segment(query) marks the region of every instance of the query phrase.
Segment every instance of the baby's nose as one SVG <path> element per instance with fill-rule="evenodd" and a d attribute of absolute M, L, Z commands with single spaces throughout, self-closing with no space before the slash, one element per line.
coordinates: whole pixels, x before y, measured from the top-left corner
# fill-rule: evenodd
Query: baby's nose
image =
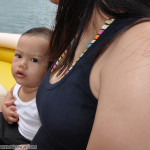
<path fill-rule="evenodd" d="M 19 66 L 21 67 L 25 67 L 26 69 L 27 65 L 27 60 L 26 59 L 22 59 L 20 62 Z"/>

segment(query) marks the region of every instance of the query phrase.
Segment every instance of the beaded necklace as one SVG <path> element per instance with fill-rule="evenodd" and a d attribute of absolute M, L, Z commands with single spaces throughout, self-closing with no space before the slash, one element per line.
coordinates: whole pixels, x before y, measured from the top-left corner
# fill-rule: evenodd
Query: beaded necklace
<path fill-rule="evenodd" d="M 110 24 L 115 20 L 113 19 L 108 19 L 110 20 L 106 20 L 104 24 L 101 28 L 97 34 L 94 38 L 89 44 L 83 52 L 79 57 L 72 65 L 69 69 L 70 70 L 68 70 L 64 73 L 60 79 L 62 79 L 65 75 L 69 73 L 69 72 L 73 67 L 85 53 L 88 49 L 90 47 L 91 47 L 92 44 L 95 43 L 95 42 L 100 36 L 104 31 L 104 30 L 108 28 Z M 51 73 L 54 72 L 54 71 L 61 61 L 65 56 L 65 53 L 68 51 L 65 51 L 59 58 L 53 66 L 51 70 Z"/>

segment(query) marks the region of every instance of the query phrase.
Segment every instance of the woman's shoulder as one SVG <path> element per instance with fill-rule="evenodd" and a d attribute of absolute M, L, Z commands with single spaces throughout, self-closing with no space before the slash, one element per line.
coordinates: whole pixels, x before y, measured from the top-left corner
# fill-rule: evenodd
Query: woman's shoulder
<path fill-rule="evenodd" d="M 121 44 L 123 46 L 130 46 L 128 45 L 132 46 L 130 45 L 134 46 L 134 45 L 136 46 L 140 44 L 145 45 L 144 43 L 147 41 L 148 42 L 150 42 L 150 21 L 145 22 L 139 23 L 133 26 L 128 29 L 123 33 L 119 36 L 119 43 L 117 44 Z"/>
<path fill-rule="evenodd" d="M 111 76 L 112 80 L 116 79 L 127 82 L 126 81 L 123 77 L 121 80 L 122 74 L 127 74 L 132 76 L 131 81 L 135 76 L 136 75 L 143 71 L 144 72 L 143 68 L 144 69 L 146 70 L 144 71 L 148 73 L 143 73 L 143 78 L 150 75 L 150 71 L 149 67 L 150 61 L 150 22 L 144 22 L 136 25 L 126 30 L 125 32 L 118 36 L 106 50 L 97 60 L 95 64 L 91 73 L 91 81 L 96 80 L 96 82 L 92 82 L 91 83 L 91 89 L 93 86 L 98 90 L 101 84 L 108 80 Z M 98 97 L 98 92 L 94 92 L 97 94 L 93 94 L 97 97 Z M 115 78 L 112 78 L 113 74 Z"/>
<path fill-rule="evenodd" d="M 150 25 L 150 21 L 146 22 L 143 22 L 135 25 L 126 30 L 125 32 L 118 36 L 118 38 L 112 43 L 113 47 L 113 50 L 110 50 L 110 53 L 115 54 L 116 60 L 118 55 L 118 59 L 122 59 L 121 58 L 126 60 L 126 63 L 129 59 L 133 65 L 133 62 L 136 64 L 138 63 L 136 62 L 140 59 L 140 61 L 147 60 L 145 59 L 150 59 Z M 133 61 L 134 60 L 137 60 L 137 61 Z M 144 57 L 145 56 L 147 57 Z"/>

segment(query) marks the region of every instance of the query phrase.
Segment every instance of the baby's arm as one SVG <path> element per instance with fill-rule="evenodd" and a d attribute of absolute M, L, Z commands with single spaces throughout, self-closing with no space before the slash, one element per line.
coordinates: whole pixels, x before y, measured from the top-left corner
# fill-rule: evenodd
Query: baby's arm
<path fill-rule="evenodd" d="M 15 98 L 14 100 L 13 93 L 13 88 L 11 88 L 11 89 L 7 94 L 4 100 L 2 107 L 2 112 L 5 119 L 9 124 L 11 124 L 17 121 L 18 120 L 18 116 L 16 112 L 16 106 L 14 104 Z"/>

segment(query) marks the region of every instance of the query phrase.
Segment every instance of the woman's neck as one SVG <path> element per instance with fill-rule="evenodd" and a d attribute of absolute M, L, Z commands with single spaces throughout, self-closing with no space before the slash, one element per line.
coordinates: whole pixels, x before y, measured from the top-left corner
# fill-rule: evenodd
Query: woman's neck
<path fill-rule="evenodd" d="M 84 31 L 81 37 L 81 39 L 76 50 L 74 61 L 75 60 L 81 55 L 82 52 L 83 54 L 83 50 L 85 50 L 87 46 L 95 36 L 104 24 L 106 20 L 100 12 L 95 9 L 92 15 L 91 20 L 90 20 L 88 25 Z"/>
<path fill-rule="evenodd" d="M 92 35 L 95 36 L 100 29 L 108 18 L 107 16 L 103 16 L 105 15 L 99 11 L 95 8 L 92 15 L 91 20 L 90 20 L 88 25 L 84 32 L 84 36 L 86 34 L 90 35 L 89 34 L 92 36 Z"/>

